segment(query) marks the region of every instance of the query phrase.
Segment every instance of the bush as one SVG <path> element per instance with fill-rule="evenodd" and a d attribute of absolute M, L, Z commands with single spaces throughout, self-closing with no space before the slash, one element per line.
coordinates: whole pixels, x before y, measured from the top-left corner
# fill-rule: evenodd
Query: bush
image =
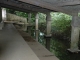
<path fill-rule="evenodd" d="M 57 38 L 62 39 L 69 39 L 71 34 L 71 16 L 61 13 L 57 14 L 59 13 L 51 13 L 53 14 L 52 17 L 53 15 L 57 17 L 53 19 L 55 19 L 56 20 L 52 20 L 52 35 Z"/>

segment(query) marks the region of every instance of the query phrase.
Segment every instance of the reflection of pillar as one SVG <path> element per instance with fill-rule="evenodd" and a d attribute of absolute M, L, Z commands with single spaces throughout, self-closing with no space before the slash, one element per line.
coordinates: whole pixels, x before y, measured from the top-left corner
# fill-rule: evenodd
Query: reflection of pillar
<path fill-rule="evenodd" d="M 23 31 L 27 31 L 27 19 L 24 20 Z"/>
<path fill-rule="evenodd" d="M 36 41 L 38 41 L 39 37 L 39 30 L 37 30 L 35 31 Z"/>
<path fill-rule="evenodd" d="M 51 33 L 51 17 L 50 13 L 47 13 L 46 20 L 46 36 L 45 34 L 46 42 L 46 47 L 49 51 L 50 49 L 50 45 Z"/>
<path fill-rule="evenodd" d="M 46 47 L 50 52 L 50 41 L 51 37 L 47 37 L 45 38 L 46 40 Z"/>
<path fill-rule="evenodd" d="M 31 35 L 31 13 L 28 13 L 28 25 L 27 28 L 28 26 L 27 32 L 28 30 L 29 35 Z"/>
<path fill-rule="evenodd" d="M 38 13 L 36 13 L 35 18 L 36 19 L 35 22 L 35 29 L 36 33 L 35 31 L 36 41 L 38 41 L 38 36 L 39 38 L 38 34 L 39 35 L 38 23 L 39 16 Z"/>
<path fill-rule="evenodd" d="M 79 51 L 78 47 L 79 35 L 79 31 L 80 27 L 79 29 L 80 23 L 79 22 L 79 18 L 76 14 L 75 16 L 73 16 L 72 22 L 72 26 L 71 39 L 71 45 L 69 50 L 72 52 L 76 52 Z"/>

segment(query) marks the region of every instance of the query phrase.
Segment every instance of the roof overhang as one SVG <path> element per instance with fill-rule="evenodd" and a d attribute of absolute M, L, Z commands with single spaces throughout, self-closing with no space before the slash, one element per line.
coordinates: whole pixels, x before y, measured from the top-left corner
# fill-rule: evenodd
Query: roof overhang
<path fill-rule="evenodd" d="M 0 5 L 3 7 L 9 8 L 21 11 L 28 12 L 43 12 L 41 13 L 51 12 L 52 10 L 40 7 L 41 6 L 38 6 L 27 3 L 15 0 L 2 0 L 1 2 L 0 0 Z"/>
<path fill-rule="evenodd" d="M 80 12 L 80 0 L 2 0 L 1 2 L 0 0 L 0 5 L 3 7 L 5 7 L 18 10 L 26 12 L 40 12 L 45 13 L 55 11 L 64 13 L 72 15 L 75 13 L 76 13 Z"/>
<path fill-rule="evenodd" d="M 80 0 L 18 0 L 20 1 L 31 4 L 42 7 L 43 8 L 44 8 L 57 11 L 61 12 L 72 15 L 74 13 L 76 13 L 80 11 Z"/>

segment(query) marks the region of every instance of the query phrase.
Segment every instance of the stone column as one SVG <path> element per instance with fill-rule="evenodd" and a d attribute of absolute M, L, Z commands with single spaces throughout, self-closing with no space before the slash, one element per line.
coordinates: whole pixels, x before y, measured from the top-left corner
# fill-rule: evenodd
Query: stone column
<path fill-rule="evenodd" d="M 25 18 L 24 20 L 23 31 L 27 31 L 27 19 Z"/>
<path fill-rule="evenodd" d="M 0 6 L 0 23 L 2 20 L 2 8 Z"/>
<path fill-rule="evenodd" d="M 2 8 L 2 20 L 5 21 L 6 21 L 7 17 L 6 16 L 6 8 Z"/>
<path fill-rule="evenodd" d="M 50 13 L 47 13 L 46 20 L 46 36 L 50 37 L 49 36 L 51 37 L 51 17 Z"/>
<path fill-rule="evenodd" d="M 30 25 L 31 21 L 31 13 L 28 13 L 28 22 Z"/>
<path fill-rule="evenodd" d="M 36 21 L 35 19 L 35 26 L 36 24 L 35 29 L 38 30 L 38 21 L 39 17 L 38 13 L 36 13 L 35 17 Z"/>
<path fill-rule="evenodd" d="M 50 45 L 51 33 L 51 16 L 49 11 L 46 15 L 47 15 L 46 18 L 46 36 L 45 34 L 46 42 L 46 47 L 49 51 L 50 49 Z"/>
<path fill-rule="evenodd" d="M 79 19 L 78 14 L 76 14 L 72 16 L 72 20 L 71 27 L 72 25 L 71 38 L 71 44 L 70 49 L 67 49 L 72 52 L 76 52 L 80 51 L 78 47 L 79 36 L 80 24 L 80 20 L 79 22 L 80 18 Z"/>
<path fill-rule="evenodd" d="M 3 26 L 2 22 L 1 24 L 2 20 L 2 8 L 0 6 L 0 30 L 2 30 Z"/>
<path fill-rule="evenodd" d="M 3 23 L 4 19 L 6 19 L 6 9 L 5 8 L 1 8 L 0 6 L 0 29 L 1 31 L 4 26 L 4 21 Z"/>
<path fill-rule="evenodd" d="M 30 36 L 31 34 L 31 13 L 28 13 L 28 24 L 27 28 L 29 28 L 27 30 Z"/>
<path fill-rule="evenodd" d="M 35 23 L 35 31 L 36 41 L 38 41 L 39 35 L 38 23 L 39 16 L 37 12 L 35 15 L 35 20 L 36 18 Z"/>

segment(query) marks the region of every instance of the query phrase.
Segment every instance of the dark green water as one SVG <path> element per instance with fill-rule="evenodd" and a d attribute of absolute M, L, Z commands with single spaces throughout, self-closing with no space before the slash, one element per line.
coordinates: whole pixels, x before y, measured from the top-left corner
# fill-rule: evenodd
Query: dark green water
<path fill-rule="evenodd" d="M 56 55 L 59 59 L 60 60 L 80 60 L 80 53 L 72 53 L 66 50 L 69 49 L 70 45 L 70 42 L 66 40 L 62 40 L 56 39 L 53 37 L 52 39 L 51 37 L 50 50 L 54 55 L 55 53 L 55 57 Z M 39 42 L 43 45 L 45 46 L 45 40 L 44 35 L 45 34 L 41 33 L 39 35 Z"/>

